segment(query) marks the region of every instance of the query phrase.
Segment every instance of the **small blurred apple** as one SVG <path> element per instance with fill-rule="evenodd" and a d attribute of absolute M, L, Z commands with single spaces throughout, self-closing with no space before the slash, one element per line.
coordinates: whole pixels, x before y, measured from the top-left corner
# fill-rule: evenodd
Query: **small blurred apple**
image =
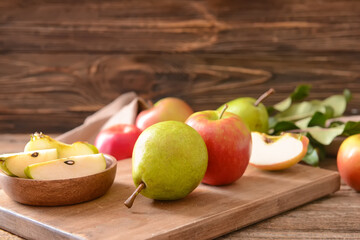
<path fill-rule="evenodd" d="M 340 146 L 337 157 L 337 162 L 338 170 L 342 179 L 346 182 L 345 183 L 355 190 L 360 192 L 360 134 L 356 134 L 346 138 Z"/>
<path fill-rule="evenodd" d="M 252 145 L 250 132 L 247 126 L 239 116 L 229 112 L 224 112 L 227 106 L 221 111 L 207 111 L 197 112 L 191 115 L 185 122 L 199 132 L 206 144 L 208 151 L 208 167 L 202 182 L 211 185 L 223 185 L 232 183 L 241 177 L 248 166 Z"/>
<path fill-rule="evenodd" d="M 154 106 L 148 109 L 143 111 L 137 116 L 136 121 L 136 125 L 139 129 L 143 131 L 148 127 L 156 123 L 164 121 L 168 121 L 170 120 L 184 122 L 193 112 L 190 106 L 184 101 L 178 98 L 169 97 L 160 100 L 154 104 Z"/>
<path fill-rule="evenodd" d="M 118 124 L 106 129 L 100 131 L 95 140 L 95 145 L 101 153 L 109 154 L 113 156 L 118 160 L 126 159 L 131 157 L 135 143 L 142 131 L 134 125 L 130 124 Z"/>

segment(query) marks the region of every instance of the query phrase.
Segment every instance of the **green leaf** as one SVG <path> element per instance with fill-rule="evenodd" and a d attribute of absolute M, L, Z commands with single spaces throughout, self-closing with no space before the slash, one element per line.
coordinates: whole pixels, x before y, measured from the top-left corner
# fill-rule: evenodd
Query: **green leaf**
<path fill-rule="evenodd" d="M 307 153 L 303 159 L 301 160 L 308 164 L 312 166 L 318 166 L 319 164 L 319 156 L 315 148 L 310 144 L 309 143 Z"/>
<path fill-rule="evenodd" d="M 294 101 L 300 101 L 306 98 L 309 94 L 311 87 L 310 85 L 299 85 L 289 97 L 278 103 L 273 106 L 274 109 L 280 112 L 284 111 L 289 108 Z"/>
<path fill-rule="evenodd" d="M 295 129 L 300 129 L 292 122 L 287 121 L 283 121 L 281 122 L 277 122 L 273 129 L 274 133 L 275 134 L 279 134 L 279 133 Z"/>
<path fill-rule="evenodd" d="M 311 85 L 307 85 L 305 84 L 303 85 L 299 85 L 291 95 L 292 102 L 293 101 L 300 101 L 306 98 L 309 94 L 311 87 Z"/>
<path fill-rule="evenodd" d="M 345 124 L 345 126 L 344 130 L 342 134 L 342 135 L 349 136 L 360 133 L 360 122 L 356 122 L 350 121 Z"/>
<path fill-rule="evenodd" d="M 308 127 L 318 126 L 323 127 L 325 127 L 326 122 L 329 118 L 329 114 L 318 112 L 316 112 L 312 117 L 309 122 L 308 125 Z"/>
<path fill-rule="evenodd" d="M 333 95 L 335 96 L 331 96 L 325 99 L 322 103 L 323 106 L 327 106 L 331 107 L 334 111 L 334 117 L 338 117 L 342 116 L 346 109 L 347 103 L 347 101 L 345 95 Z"/>
<path fill-rule="evenodd" d="M 351 91 L 347 89 L 346 88 L 343 92 L 343 94 L 345 97 L 347 103 L 349 103 L 351 101 L 352 97 Z"/>
<path fill-rule="evenodd" d="M 321 101 L 315 100 L 311 101 L 306 101 L 299 103 L 295 103 L 291 105 L 288 109 L 282 112 L 281 112 L 274 116 L 277 121 L 295 121 L 310 117 L 317 111 L 322 112 L 326 112 L 326 108 L 321 104 Z"/>
<path fill-rule="evenodd" d="M 319 143 L 323 145 L 328 145 L 332 142 L 334 138 L 342 134 L 345 128 L 345 125 L 339 125 L 339 126 L 331 128 L 322 128 L 318 126 L 310 127 L 305 130 L 311 135 L 311 137 L 314 139 Z"/>

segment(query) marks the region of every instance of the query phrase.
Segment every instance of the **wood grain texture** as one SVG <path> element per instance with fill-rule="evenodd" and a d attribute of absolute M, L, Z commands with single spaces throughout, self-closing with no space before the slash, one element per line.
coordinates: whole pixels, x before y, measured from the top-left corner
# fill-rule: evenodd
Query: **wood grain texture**
<path fill-rule="evenodd" d="M 341 190 L 329 196 L 305 205 L 258 223 L 252 225 L 241 230 L 235 231 L 219 238 L 220 239 L 237 239 L 241 238 L 252 239 L 345 239 L 357 239 L 360 232 L 358 221 L 360 217 L 360 211 L 358 211 L 360 204 L 358 194 L 347 186 L 342 181 Z M 0 152 L 14 152 L 22 150 L 29 137 L 27 134 L 0 134 Z M 321 162 L 321 167 L 333 170 L 336 170 L 336 165 L 334 159 L 328 159 L 325 161 Z M 18 240 L 18 237 L 0 229 L 0 238 L 5 239 Z"/>
<path fill-rule="evenodd" d="M 313 98 L 323 98 L 349 87 L 355 94 L 346 114 L 358 113 L 360 104 L 360 49 L 359 45 L 360 25 L 360 2 L 355 0 L 272 0 L 250 1 L 216 0 L 180 1 L 171 0 L 133 1 L 89 0 L 85 1 L 5 0 L 0 3 L 0 133 L 44 131 L 49 132 L 63 132 L 77 126 L 89 115 L 114 99 L 120 94 L 129 91 L 134 91 L 143 97 L 155 100 L 165 96 L 174 96 L 183 98 L 196 110 L 216 108 L 226 101 L 241 96 L 257 97 L 271 86 L 278 92 L 265 102 L 271 104 L 283 99 L 300 83 L 313 83 Z"/>
<path fill-rule="evenodd" d="M 196 111 L 216 108 L 226 101 L 242 96 L 257 97 L 272 86 L 277 92 L 266 100 L 265 104 L 273 104 L 287 97 L 299 83 L 307 83 L 313 85 L 311 98 L 323 99 L 333 94 L 341 94 L 344 88 L 349 88 L 354 94 L 346 114 L 358 113 L 360 104 L 360 54 L 346 54 L 341 57 L 304 55 L 300 58 L 292 55 L 253 55 L 249 53 L 239 55 L 235 54 L 217 55 L 205 54 L 189 55 L 185 54 L 139 55 L 110 55 L 54 54 L 8 54 L 0 56 L 0 69 L 6 70 L 0 76 L 0 129 L 1 133 L 14 132 L 32 132 L 36 131 L 53 132 L 63 132 L 81 124 L 85 117 L 91 114 L 116 98 L 119 94 L 130 91 L 134 91 L 142 97 L 155 100 L 167 96 L 174 96 L 182 98 L 190 104 Z"/>
<path fill-rule="evenodd" d="M 102 197 L 95 200 L 77 205 L 49 208 L 30 207 L 16 203 L 7 197 L 4 192 L 0 190 L 0 226 L 5 229 L 31 239 L 49 239 L 49 235 L 59 239 L 184 239 L 207 239 L 216 237 L 259 221 L 332 193 L 338 190 L 340 186 L 340 181 L 338 173 L 299 164 L 283 172 L 269 172 L 261 171 L 249 166 L 241 179 L 230 185 L 217 187 L 202 184 L 187 197 L 177 201 L 155 201 L 139 195 L 133 207 L 128 210 L 123 204 L 124 200 L 131 194 L 134 189 L 131 173 L 131 159 L 118 161 L 116 180 L 109 191 Z M 13 226 L 12 222 L 19 223 Z"/>
<path fill-rule="evenodd" d="M 2 38 L 0 50 L 15 52 L 117 52 L 131 53 L 136 52 L 196 52 L 229 53 L 252 50 L 271 51 L 360 51 L 358 40 L 360 33 L 360 3 L 355 0 L 341 0 L 337 1 L 327 0 L 264 0 L 253 2 L 245 0 L 201 0 L 193 1 L 159 0 L 143 1 L 139 0 L 123 1 L 111 1 L 83 0 L 74 2 L 70 0 L 62 1 L 51 1 L 37 0 L 29 2 L 25 0 L 2 1 L 0 8 L 0 34 Z"/>

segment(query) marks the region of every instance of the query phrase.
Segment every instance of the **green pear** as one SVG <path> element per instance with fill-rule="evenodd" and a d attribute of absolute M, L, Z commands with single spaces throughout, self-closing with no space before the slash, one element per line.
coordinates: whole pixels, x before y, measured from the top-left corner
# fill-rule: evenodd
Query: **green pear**
<path fill-rule="evenodd" d="M 160 200 L 174 200 L 183 198 L 193 191 L 200 183 L 204 175 L 207 168 L 208 158 L 207 149 L 204 141 L 197 131 L 184 123 L 176 121 L 164 121 L 153 125 L 146 129 L 139 137 L 134 146 L 132 161 L 132 176 L 137 189 L 134 193 L 125 203 L 126 207 L 131 207 L 135 197 L 139 192 L 148 198 Z"/>
<path fill-rule="evenodd" d="M 42 133 L 35 133 L 31 136 L 31 140 L 26 144 L 24 151 L 30 151 L 46 149 L 56 148 L 58 152 L 58 156 L 59 158 L 63 158 L 72 156 L 83 155 L 94 154 L 98 153 L 98 149 L 93 145 L 90 144 L 86 142 L 76 142 L 70 145 L 71 144 L 66 144 L 58 141 Z"/>
<path fill-rule="evenodd" d="M 254 131 L 266 133 L 268 132 L 269 124 L 269 118 L 267 110 L 263 103 L 261 103 L 264 99 L 274 92 L 274 89 L 270 89 L 262 95 L 257 99 L 249 97 L 238 98 L 230 101 L 223 105 L 218 108 L 217 111 L 221 111 L 225 105 L 228 105 L 228 109 L 225 111 L 233 113 L 237 115 L 242 118 L 242 119 L 247 125 L 251 131 Z"/>
<path fill-rule="evenodd" d="M 31 164 L 47 161 L 56 159 L 58 158 L 58 154 L 56 149 L 47 149 L 43 150 L 40 150 L 24 152 L 9 154 L 0 155 L 0 161 L 3 161 L 3 166 L 2 168 L 4 172 L 11 176 L 15 176 L 23 178 L 26 178 L 24 171 L 27 166 Z"/>
<path fill-rule="evenodd" d="M 58 159 L 44 162 L 32 164 L 27 167 L 24 172 L 28 178 L 40 180 L 50 180 L 67 179 L 72 178 L 81 177 L 94 174 L 104 171 L 106 168 L 106 160 L 102 153 L 98 154 L 94 154 L 78 156 L 73 156 L 71 157 Z"/>

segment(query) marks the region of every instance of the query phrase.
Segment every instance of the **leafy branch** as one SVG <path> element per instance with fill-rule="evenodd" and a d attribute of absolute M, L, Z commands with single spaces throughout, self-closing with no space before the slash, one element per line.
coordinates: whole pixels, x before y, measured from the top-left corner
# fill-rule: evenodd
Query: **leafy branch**
<path fill-rule="evenodd" d="M 311 85 L 300 85 L 284 100 L 272 106 L 268 107 L 268 111 L 270 116 L 269 122 L 270 128 L 269 133 L 276 136 L 282 132 L 296 132 L 306 134 L 310 141 L 308 151 L 306 157 L 302 160 L 311 165 L 317 166 L 320 160 L 325 154 L 325 146 L 330 144 L 337 136 L 349 136 L 355 134 L 360 133 L 360 122 L 355 122 L 351 121 L 345 122 L 331 120 L 336 119 L 344 114 L 348 103 L 351 99 L 351 92 L 347 89 L 341 94 L 331 96 L 323 100 L 316 100 L 304 101 L 309 95 L 311 89 Z"/>

